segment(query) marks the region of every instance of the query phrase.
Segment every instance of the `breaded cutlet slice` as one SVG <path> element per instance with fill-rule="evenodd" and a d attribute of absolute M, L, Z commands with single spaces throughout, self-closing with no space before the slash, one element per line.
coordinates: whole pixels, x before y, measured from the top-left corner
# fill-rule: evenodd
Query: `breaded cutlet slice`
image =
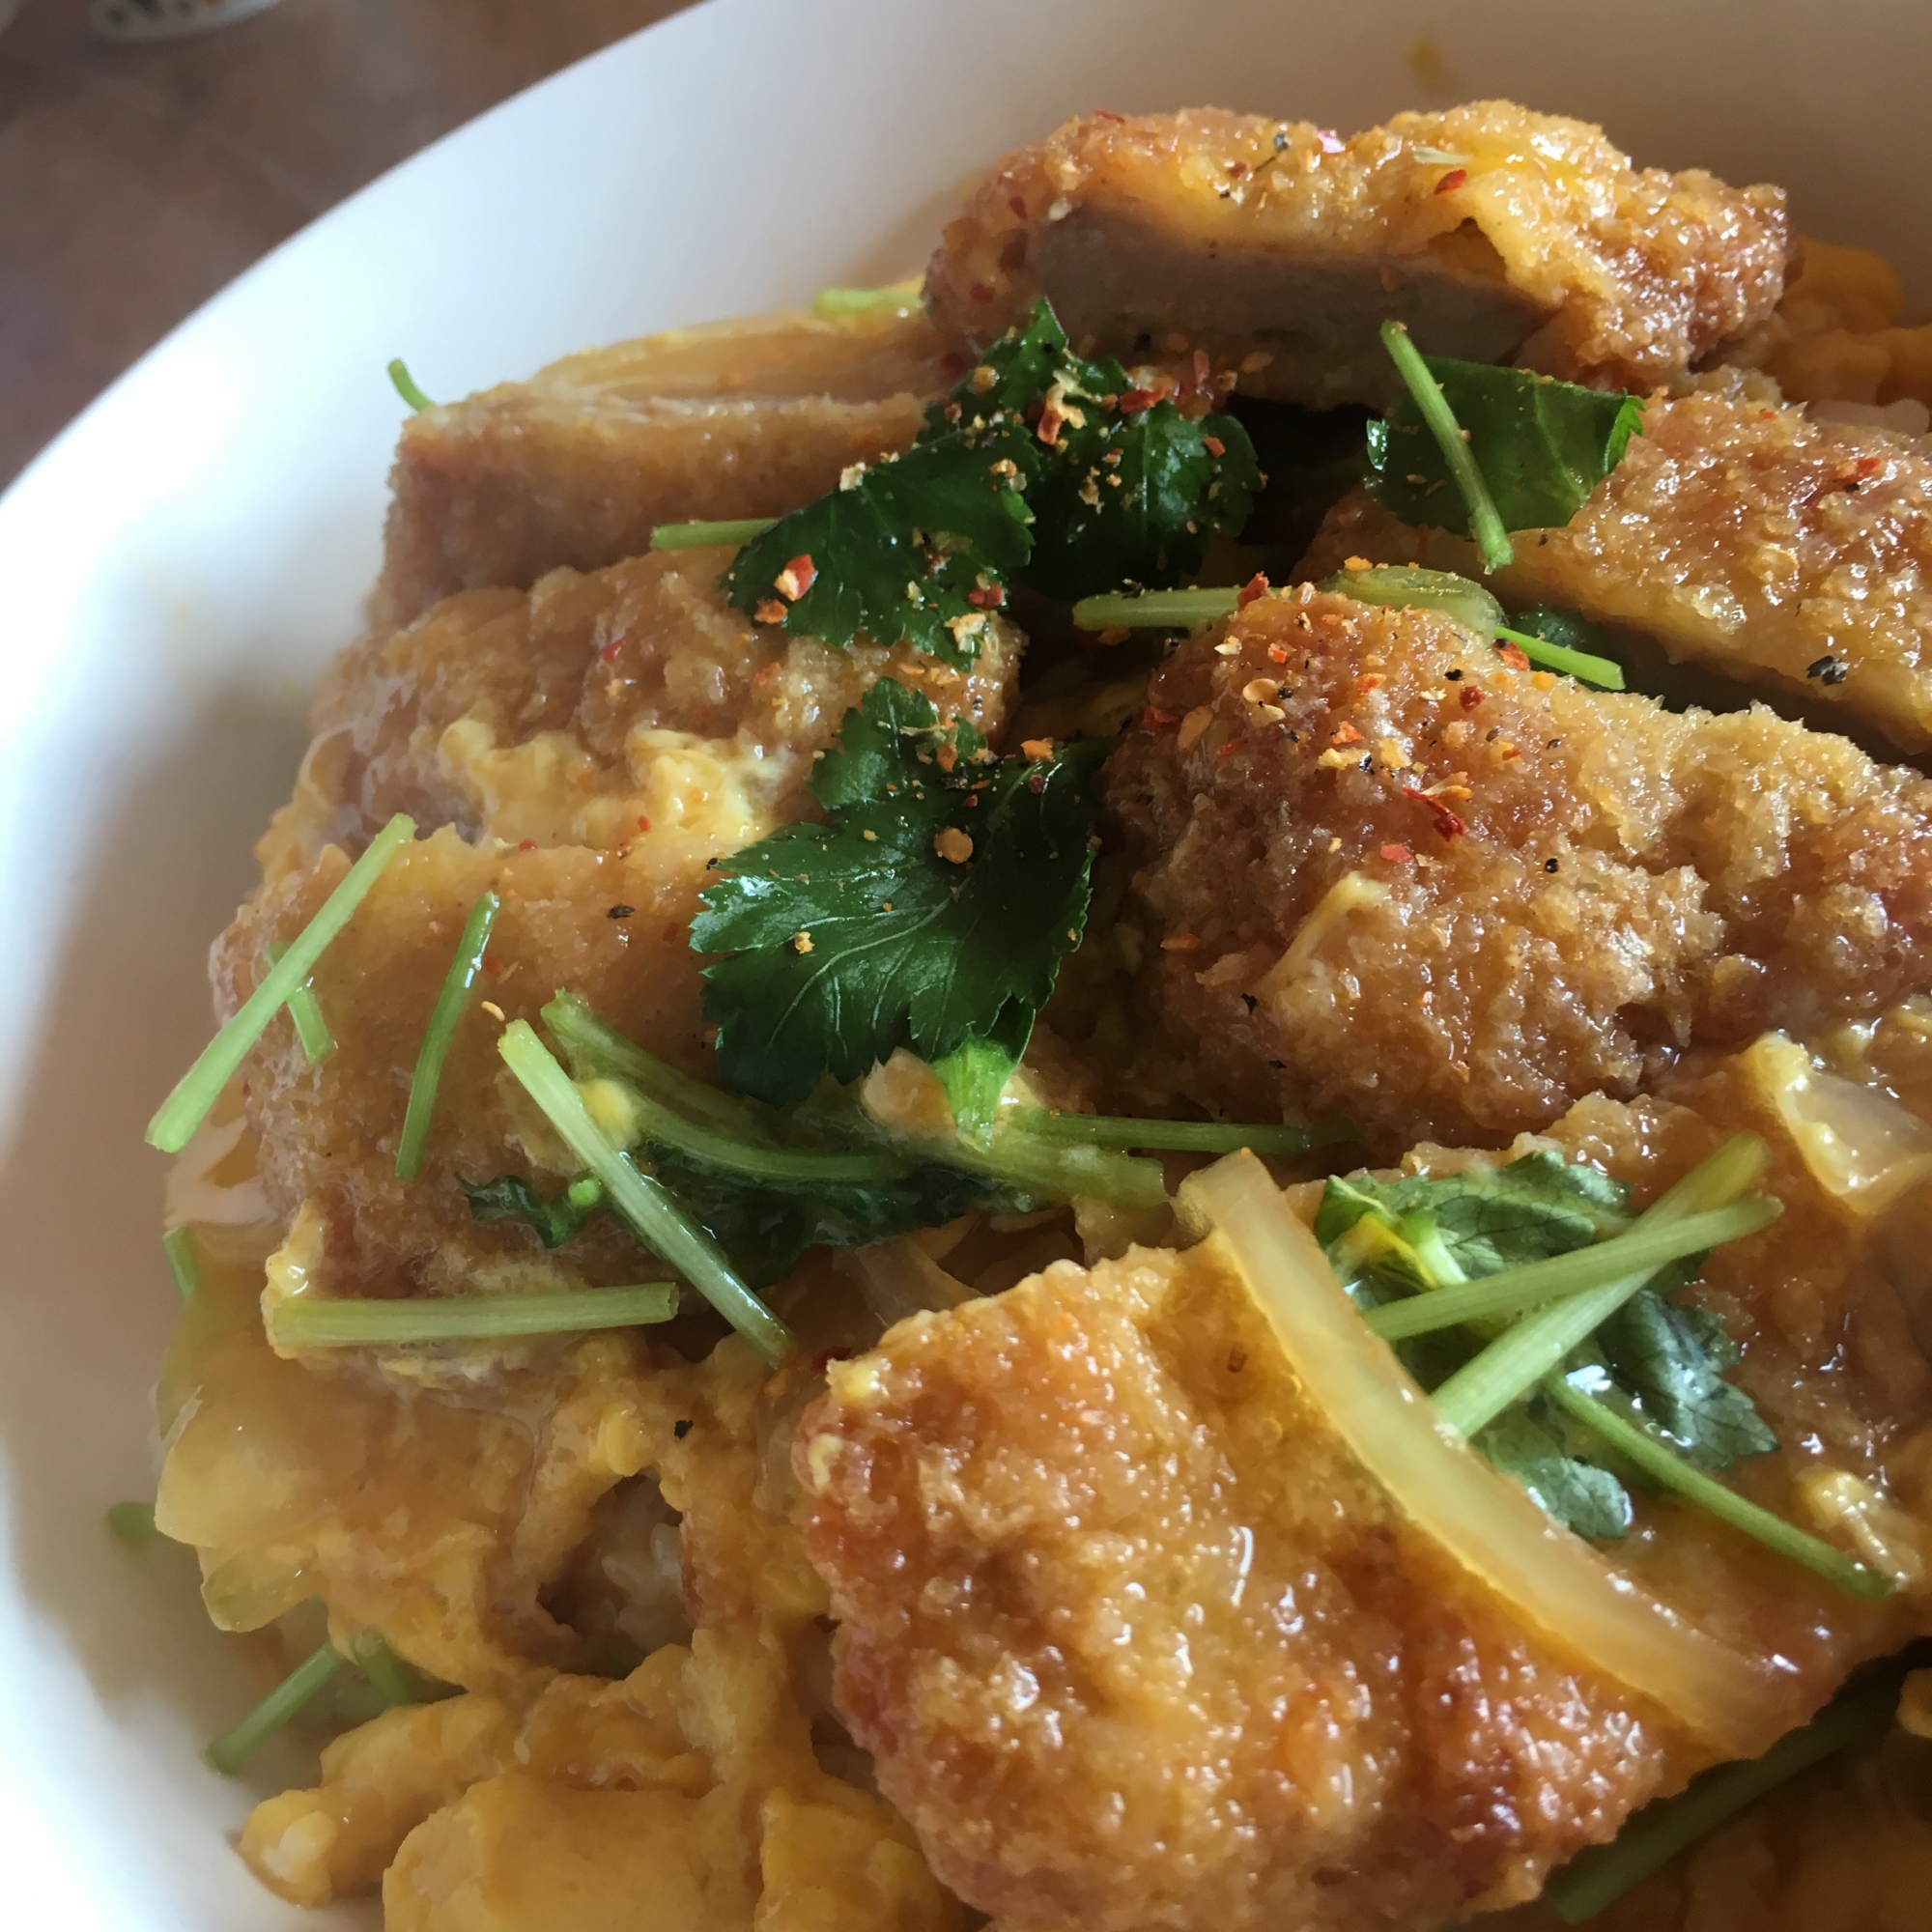
<path fill-rule="evenodd" d="M 646 551 L 658 524 L 780 515 L 836 487 L 842 469 L 911 443 L 927 402 L 944 386 L 939 337 L 923 311 L 883 308 L 830 320 L 786 313 L 679 329 L 562 358 L 531 378 L 414 414 L 404 423 L 396 453 L 384 569 L 370 611 L 378 628 L 406 623 L 448 594 L 493 585 L 525 588 L 557 566 L 589 571 Z"/>
<path fill-rule="evenodd" d="M 1648 633 L 1671 659 L 1762 690 L 1911 756 L 1932 750 L 1932 445 L 1881 429 L 1820 420 L 1734 373 L 1707 376 L 1693 394 L 1651 400 L 1627 454 L 1565 527 L 1514 534 L 1515 564 L 1487 581 L 1508 606 L 1556 605 Z M 1351 555 L 1477 574 L 1480 564 L 1467 539 L 1401 524 L 1357 490 L 1332 507 L 1300 574 L 1328 576 Z"/>
<path fill-rule="evenodd" d="M 1095 113 L 1005 157 L 948 228 L 925 283 L 935 320 L 964 343 L 982 347 L 1047 296 L 1071 336 L 1129 360 L 1200 349 L 1246 393 L 1319 406 L 1391 400 L 1398 383 L 1377 332 L 1385 317 L 1405 320 L 1428 354 L 1511 362 L 1600 385 L 1650 388 L 1769 317 L 1782 290 L 1790 242 L 1782 191 L 1765 185 L 1735 190 L 1705 172 L 1638 171 L 1594 126 L 1485 100 L 1437 113 L 1403 113 L 1344 142 L 1311 125 L 1207 108 L 1131 118 Z"/>
<path fill-rule="evenodd" d="M 1586 1093 L 1631 1095 L 1690 1047 L 1865 1017 L 1932 983 L 1932 781 L 1766 711 L 1672 713 L 1640 695 L 1610 695 L 1521 667 L 1435 610 L 1392 611 L 1305 585 L 1264 597 L 1183 644 L 1151 679 L 1147 709 L 1103 768 L 1106 807 L 1134 871 L 1122 917 L 1144 1027 L 1130 1037 L 1127 1081 L 1245 1119 L 1321 1116 L 1353 1124 L 1371 1146 L 1397 1151 L 1419 1135 L 1479 1146 L 1545 1125 Z"/>
<path fill-rule="evenodd" d="M 1522 1528 L 1535 1549 L 1508 1587 L 1493 1545 L 1479 1563 L 1450 1494 L 1466 1449 L 1438 1434 L 1411 1452 L 1377 1430 L 1416 1397 L 1302 1236 L 1332 1304 L 1315 1340 L 1277 1327 L 1216 1236 L 1183 1253 L 1139 1249 L 1089 1271 L 1062 1262 L 1004 1294 L 901 1321 L 872 1351 L 831 1367 L 828 1393 L 804 1418 L 793 1456 L 809 1497 L 807 1549 L 833 1591 L 837 1704 L 944 1881 L 1013 1932 L 1257 1932 L 1279 1927 L 1420 1932 L 1532 1895 L 1551 1869 L 1713 1757 L 1754 1753 L 1749 1735 L 1699 1735 L 1684 1675 L 1653 1676 L 1615 1649 L 1660 1602 L 1747 1671 L 1765 1698 L 1752 1720 L 1774 1732 L 1825 1700 L 1848 1669 L 1927 1627 L 1925 1575 L 1880 1605 L 1841 1591 L 1669 1498 L 1639 1497 L 1637 1528 L 1598 1553 L 1544 1519 Z M 1730 1472 L 1758 1502 L 1825 1528 L 1808 1499 L 1847 1490 L 1895 1531 L 1901 1576 L 1932 1534 L 1921 1488 L 1911 1507 L 1886 1489 L 1886 1457 L 1922 1455 L 1932 1381 L 1872 1252 L 1876 1221 L 1818 1183 L 1745 1056 L 1676 1104 L 1590 1099 L 1555 1128 L 1555 1145 L 1625 1178 L 1641 1204 L 1740 1127 L 1765 1133 L 1784 1220 L 1715 1257 L 1696 1297 L 1723 1312 L 1746 1352 L 1739 1374 L 1786 1445 Z M 1569 1620 L 1540 1592 L 1565 1564 L 1595 1575 L 1630 1612 L 1593 1625 L 1581 1584 Z M 1479 1463 L 1463 1470 L 1478 1493 L 1511 1482 Z M 1495 1510 L 1537 1511 L 1519 1491 L 1493 1496 Z"/>

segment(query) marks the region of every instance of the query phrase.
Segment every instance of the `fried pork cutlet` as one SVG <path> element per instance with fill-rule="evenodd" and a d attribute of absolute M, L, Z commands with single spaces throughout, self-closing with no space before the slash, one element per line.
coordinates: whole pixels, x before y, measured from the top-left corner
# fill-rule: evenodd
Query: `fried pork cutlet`
<path fill-rule="evenodd" d="M 1789 241 L 1781 190 L 1764 185 L 1736 191 L 1704 172 L 1639 171 L 1593 127 L 1493 100 L 1429 114 L 1403 114 L 1344 143 L 1316 127 L 1207 108 L 1129 119 L 1106 113 L 1068 123 L 1041 144 L 1007 156 L 950 226 L 927 272 L 927 295 L 936 320 L 961 341 L 982 347 L 1047 296 L 1071 336 L 1129 360 L 1200 349 L 1245 392 L 1318 406 L 1391 400 L 1397 382 L 1377 331 L 1387 316 L 1405 320 L 1430 354 L 1522 364 L 1595 384 L 1649 389 L 1769 317 L 1782 291 Z"/>
<path fill-rule="evenodd" d="M 564 358 L 530 379 L 415 414 L 404 426 L 396 456 L 384 567 L 371 613 L 379 627 L 408 622 L 446 595 L 486 585 L 524 588 L 560 565 L 589 571 L 646 551 L 657 524 L 780 515 L 836 487 L 842 469 L 912 442 L 927 401 L 945 386 L 938 335 L 924 314 L 883 309 L 834 320 L 785 314 L 682 329 Z"/>
<path fill-rule="evenodd" d="M 1139 1008 L 1151 1026 L 1123 1042 L 1134 1084 L 1243 1118 L 1324 1116 L 1352 1123 L 1371 1145 L 1396 1151 L 1418 1135 L 1491 1146 L 1545 1124 L 1593 1090 L 1628 1096 L 1692 1044 L 1738 1042 L 1770 1026 L 1804 1035 L 1837 1020 L 1866 1017 L 1932 982 L 1932 784 L 1913 771 L 1877 765 L 1844 739 L 1788 723 L 1766 711 L 1675 714 L 1637 695 L 1611 696 L 1507 663 L 1497 649 L 1435 610 L 1387 611 L 1306 586 L 1267 596 L 1184 644 L 1151 679 L 1148 708 L 1107 762 L 1102 787 L 1134 871 L 1116 946 L 1138 970 Z"/>
<path fill-rule="evenodd" d="M 1447 1464 L 1468 1453 L 1430 1428 L 1417 1462 L 1394 1460 L 1409 1388 L 1301 1235 L 1295 1295 L 1317 1280 L 1328 1328 L 1290 1326 L 1239 1275 L 1222 1235 L 1181 1254 L 1142 1249 L 1088 1271 L 1062 1263 L 1000 1296 L 901 1322 L 870 1353 L 837 1364 L 794 1448 L 810 1499 L 806 1547 L 834 1595 L 838 1705 L 944 1881 L 1015 1932 L 1298 1927 L 1416 1932 L 1533 1895 L 1550 1868 L 1713 1757 L 1743 1754 L 1826 1698 L 1846 1669 L 1924 1627 L 1926 1518 L 1881 1496 L 1886 1456 L 1922 1456 L 1932 1381 L 1872 1257 L 1874 1219 L 1816 1179 L 1746 1055 L 1689 1094 L 1696 1108 L 1591 1099 L 1557 1128 L 1556 1144 L 1629 1179 L 1641 1202 L 1739 1126 L 1769 1136 L 1780 1229 L 1714 1257 L 1699 1297 L 1725 1314 L 1747 1350 L 1739 1374 L 1787 1445 L 1732 1472 L 1757 1500 L 1818 1524 L 1805 1499 L 1849 1485 L 1897 1538 L 1897 1574 L 1918 1579 L 1881 1606 L 1845 1594 L 1665 1498 L 1640 1501 L 1638 1525 L 1593 1575 L 1640 1622 L 1665 1603 L 1755 1688 L 1756 1716 L 1721 1740 L 1690 1719 L 1690 1701 L 1611 1656 L 1603 1629 L 1533 1602 L 1550 1565 L 1599 1562 L 1588 1547 L 1538 1518 L 1516 1585 L 1452 1552 Z M 1361 1400 L 1383 1378 L 1396 1387 L 1385 1409 Z M 1479 1489 L 1508 1480 L 1470 1461 Z"/>
<path fill-rule="evenodd" d="M 1516 563 L 1489 581 L 1510 606 L 1556 605 L 1649 633 L 1672 660 L 1746 682 L 1911 755 L 1932 750 L 1932 454 L 1924 443 L 1877 429 L 1815 420 L 1726 371 L 1688 397 L 1653 399 L 1627 455 L 1564 528 L 1515 534 Z M 1356 491 L 1332 508 L 1302 570 L 1321 578 L 1355 554 L 1378 561 L 1416 561 L 1474 576 L 1480 565 L 1468 540 L 1401 524 Z"/>

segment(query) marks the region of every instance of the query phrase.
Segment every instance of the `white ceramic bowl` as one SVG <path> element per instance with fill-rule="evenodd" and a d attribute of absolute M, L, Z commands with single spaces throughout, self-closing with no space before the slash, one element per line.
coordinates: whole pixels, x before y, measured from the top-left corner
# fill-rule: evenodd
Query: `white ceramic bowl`
<path fill-rule="evenodd" d="M 257 1794 L 303 1770 L 293 1751 L 243 1784 L 215 1778 L 196 1751 L 253 1698 L 245 1674 L 201 1617 L 185 1551 L 118 1549 L 99 1528 L 106 1503 L 151 1492 L 155 1453 L 148 1397 L 175 1304 L 156 1247 L 163 1163 L 140 1144 L 145 1117 L 209 1031 L 204 952 L 251 880 L 250 843 L 287 789 L 303 737 L 304 697 L 327 653 L 350 636 L 376 561 L 397 406 L 382 372 L 401 353 L 432 394 L 455 396 L 582 347 L 678 323 L 800 302 L 821 284 L 883 279 L 921 263 L 961 178 L 1074 111 L 1216 102 L 1357 128 L 1395 109 L 1495 93 L 1599 121 L 1641 160 L 1789 185 L 1801 228 L 1892 250 L 1918 300 L 1932 293 L 1932 133 L 1921 93 L 1932 65 L 1932 11 L 1919 0 L 1640 0 L 1575 7 L 1552 0 L 1356 0 L 1350 9 L 1236 0 L 715 0 L 556 77 L 437 146 L 339 209 L 242 277 L 107 392 L 0 500 L 0 1924 L 78 1932 L 194 1932 L 374 1922 L 373 1906 L 305 1917 L 260 1892 L 226 1842 Z M 1433 41 L 1449 84 L 1416 51 Z"/>

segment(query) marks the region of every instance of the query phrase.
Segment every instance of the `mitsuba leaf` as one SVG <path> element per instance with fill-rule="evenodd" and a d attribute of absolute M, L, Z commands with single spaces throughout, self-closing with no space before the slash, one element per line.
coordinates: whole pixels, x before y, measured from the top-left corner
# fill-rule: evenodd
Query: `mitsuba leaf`
<path fill-rule="evenodd" d="M 1634 1398 L 1643 1413 L 1692 1460 L 1710 1468 L 1725 1468 L 1742 1457 L 1771 1451 L 1777 1439 L 1744 1390 L 1721 1378 L 1739 1360 L 1739 1350 L 1720 1320 L 1707 1310 L 1667 1300 L 1648 1288 L 1636 1294 L 1598 1331 L 1596 1340 L 1613 1379 Z"/>
<path fill-rule="evenodd" d="M 567 1189 L 546 1201 L 521 1177 L 505 1174 L 478 1186 L 460 1181 L 476 1224 L 486 1224 L 508 1218 L 522 1218 L 533 1226 L 544 1248 L 553 1250 L 575 1236 L 602 1209 L 599 1201 L 584 1205 L 572 1200 Z"/>
<path fill-rule="evenodd" d="M 1616 1474 L 1565 1453 L 1557 1438 L 1521 1407 L 1507 1412 L 1478 1435 L 1476 1444 L 1494 1465 L 1522 1484 L 1549 1515 L 1581 1536 L 1599 1540 L 1618 1540 L 1628 1531 L 1634 1516 L 1629 1494 Z"/>
<path fill-rule="evenodd" d="M 831 822 L 792 825 L 721 862 L 691 934 L 694 950 L 726 955 L 705 969 L 704 1013 L 717 1027 L 719 1068 L 733 1087 L 779 1105 L 805 1097 L 825 1074 L 849 1082 L 904 1044 L 935 1063 L 975 1037 L 1018 1049 L 1086 920 L 1095 804 L 1091 781 L 1107 748 L 1103 742 L 1077 743 L 1046 760 L 993 759 L 970 724 L 942 727 L 924 696 L 882 678 L 842 723 L 838 747 L 821 760 L 810 782 Z"/>
<path fill-rule="evenodd" d="M 1077 357 L 1043 299 L 1025 327 L 1008 332 L 931 412 L 914 448 L 848 474 L 840 489 L 783 518 L 741 551 L 724 579 L 731 603 L 760 620 L 843 646 L 862 635 L 888 645 L 904 639 L 956 665 L 974 657 L 988 611 L 999 608 L 1009 581 L 1067 600 L 1132 582 L 1165 584 L 1199 566 L 1209 531 L 1240 529 L 1263 479 L 1247 433 L 1234 417 L 1217 413 L 1191 420 L 1171 401 L 1138 389 L 1119 362 Z"/>
<path fill-rule="evenodd" d="M 1426 363 L 1467 439 L 1468 447 L 1508 530 L 1562 527 L 1623 458 L 1631 438 L 1641 430 L 1644 404 L 1634 395 L 1599 391 L 1527 371 L 1440 357 L 1426 357 Z M 1468 514 L 1436 440 L 1410 397 L 1403 399 L 1386 417 L 1368 424 L 1368 491 L 1385 508 L 1405 522 L 1468 535 Z"/>

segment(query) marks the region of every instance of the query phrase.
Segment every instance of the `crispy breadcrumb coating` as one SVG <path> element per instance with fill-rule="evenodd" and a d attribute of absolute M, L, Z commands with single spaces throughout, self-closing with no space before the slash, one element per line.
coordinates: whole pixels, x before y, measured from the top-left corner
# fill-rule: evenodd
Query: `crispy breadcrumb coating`
<path fill-rule="evenodd" d="M 1932 782 L 1764 711 L 1674 714 L 1637 695 L 1610 696 L 1508 664 L 1494 648 L 1433 610 L 1387 611 L 1308 587 L 1264 599 L 1183 645 L 1151 680 L 1148 709 L 1109 760 L 1102 786 L 1135 870 L 1125 915 L 1147 1031 L 1128 1044 L 1134 1077 L 1241 1118 L 1321 1115 L 1351 1122 L 1375 1145 L 1395 1151 L 1419 1136 L 1482 1145 L 1544 1124 L 1593 1089 L 1627 1096 L 1693 1043 L 1739 1041 L 1771 1025 L 1804 1031 L 1869 1014 L 1932 982 Z"/>
<path fill-rule="evenodd" d="M 1434 114 L 1404 113 L 1345 142 L 1315 127 L 1207 108 L 1127 119 L 1096 113 L 1004 158 L 950 226 L 927 272 L 933 316 L 961 341 L 982 347 L 1046 295 L 1072 337 L 1130 360 L 1200 350 L 1246 392 L 1312 404 L 1388 401 L 1398 384 L 1376 332 L 1385 316 L 1406 321 L 1427 352 L 1487 361 L 1513 360 L 1574 380 L 1647 390 L 1769 317 L 1782 290 L 1789 243 L 1782 190 L 1763 185 L 1736 191 L 1704 172 L 1636 171 L 1594 126 L 1487 100 Z"/>
<path fill-rule="evenodd" d="M 1564 528 L 1516 533 L 1516 564 L 1488 581 L 1508 606 L 1558 605 L 1648 633 L 1673 660 L 1745 682 L 1912 755 L 1932 749 L 1932 452 L 1925 443 L 1876 428 L 1820 421 L 1726 373 L 1688 396 L 1653 399 L 1627 455 Z M 1477 574 L 1476 551 L 1467 540 L 1400 524 L 1356 491 L 1333 507 L 1302 569 L 1313 578 L 1331 574 L 1350 554 Z"/>

